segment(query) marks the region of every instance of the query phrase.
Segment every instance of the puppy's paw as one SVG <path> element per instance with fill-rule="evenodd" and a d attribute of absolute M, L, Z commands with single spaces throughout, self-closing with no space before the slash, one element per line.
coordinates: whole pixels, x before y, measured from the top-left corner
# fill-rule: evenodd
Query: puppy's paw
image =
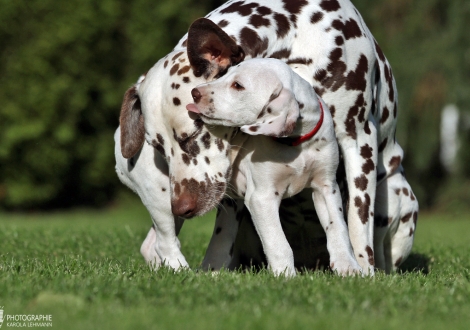
<path fill-rule="evenodd" d="M 355 259 L 355 258 L 351 256 L 352 257 L 342 258 L 336 258 L 335 260 L 331 259 L 330 264 L 330 268 L 336 273 L 344 277 L 346 276 L 350 276 L 363 275 L 363 270 Z"/>

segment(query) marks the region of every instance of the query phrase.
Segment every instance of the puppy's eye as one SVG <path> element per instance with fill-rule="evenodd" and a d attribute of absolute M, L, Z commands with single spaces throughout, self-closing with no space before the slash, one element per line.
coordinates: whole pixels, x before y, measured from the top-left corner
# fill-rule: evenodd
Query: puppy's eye
<path fill-rule="evenodd" d="M 231 87 L 235 89 L 241 91 L 239 90 L 243 90 L 245 89 L 242 85 L 235 81 L 236 82 L 233 82 Z"/>

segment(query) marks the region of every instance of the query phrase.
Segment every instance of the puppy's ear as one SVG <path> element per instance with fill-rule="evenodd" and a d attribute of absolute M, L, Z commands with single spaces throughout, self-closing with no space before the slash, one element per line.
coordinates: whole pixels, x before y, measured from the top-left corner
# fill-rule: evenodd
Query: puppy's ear
<path fill-rule="evenodd" d="M 126 91 L 121 108 L 120 119 L 121 141 L 121 152 L 124 158 L 128 159 L 134 156 L 141 148 L 145 139 L 145 135 L 144 120 L 141 109 L 141 104 L 140 99 L 137 93 L 136 86 L 133 86 Z"/>
<path fill-rule="evenodd" d="M 294 95 L 290 90 L 283 88 L 278 94 L 273 96 L 266 106 L 262 110 L 255 124 L 241 126 L 241 130 L 246 133 L 252 135 L 263 135 L 279 137 L 285 137 L 291 135 L 295 128 L 297 120 L 300 115 L 300 111 L 298 103 Z"/>
<path fill-rule="evenodd" d="M 200 18 L 193 22 L 188 31 L 188 40 L 187 49 L 189 60 L 196 77 L 203 76 L 207 79 L 211 78 L 215 78 L 223 75 L 229 67 L 237 64 L 244 60 L 245 54 L 242 48 L 218 26 L 207 18 Z"/>

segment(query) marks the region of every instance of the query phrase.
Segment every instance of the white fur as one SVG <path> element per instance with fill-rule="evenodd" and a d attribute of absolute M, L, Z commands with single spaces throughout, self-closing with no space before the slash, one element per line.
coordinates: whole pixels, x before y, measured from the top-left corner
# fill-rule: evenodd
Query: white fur
<path fill-rule="evenodd" d="M 317 133 L 310 139 L 295 147 L 279 143 L 271 138 L 263 137 L 250 139 L 239 154 L 238 170 L 232 179 L 233 192 L 243 198 L 252 216 L 255 227 L 261 239 L 270 269 L 277 275 L 284 272 L 288 275 L 295 274 L 293 253 L 283 232 L 278 212 L 281 200 L 299 193 L 305 188 L 311 188 L 313 192 L 313 200 L 321 223 L 326 233 L 331 268 L 342 275 L 358 273 L 362 271 L 356 260 L 349 239 L 346 224 L 343 217 L 341 195 L 335 178 L 339 159 L 338 149 L 331 116 L 326 105 L 323 103 L 323 122 Z M 202 96 L 195 105 L 203 120 L 213 124 L 222 121 L 240 126 L 249 134 L 256 135 L 260 134 L 280 135 L 284 128 L 282 124 L 290 112 L 295 114 L 296 129 L 290 135 L 296 136 L 305 135 L 315 127 L 321 116 L 320 100 L 310 85 L 282 61 L 273 59 L 253 59 L 244 62 L 233 68 L 223 77 L 210 83 L 200 85 L 196 88 Z M 277 124 L 276 118 L 284 118 Z M 210 113 L 210 119 L 204 115 Z"/>

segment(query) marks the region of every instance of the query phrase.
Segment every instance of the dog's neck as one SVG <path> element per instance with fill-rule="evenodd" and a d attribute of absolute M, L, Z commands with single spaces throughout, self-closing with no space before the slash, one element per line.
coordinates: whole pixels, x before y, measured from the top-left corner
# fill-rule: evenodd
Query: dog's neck
<path fill-rule="evenodd" d="M 311 132 L 316 127 L 319 122 L 321 117 L 324 110 L 320 105 L 321 100 L 314 96 L 319 101 L 315 102 L 309 102 L 305 105 L 299 102 L 300 114 L 299 118 L 297 120 L 296 127 L 293 132 L 290 136 L 295 137 L 303 136 Z"/>
<path fill-rule="evenodd" d="M 299 145 L 303 143 L 307 143 L 312 140 L 322 125 L 324 116 L 324 108 L 319 98 L 315 96 L 318 101 L 313 103 L 308 101 L 308 106 L 306 106 L 302 103 L 299 102 L 300 114 L 296 124 L 296 127 L 291 135 L 287 137 L 281 138 L 277 138 L 278 142 L 290 145 L 295 146 Z"/>

